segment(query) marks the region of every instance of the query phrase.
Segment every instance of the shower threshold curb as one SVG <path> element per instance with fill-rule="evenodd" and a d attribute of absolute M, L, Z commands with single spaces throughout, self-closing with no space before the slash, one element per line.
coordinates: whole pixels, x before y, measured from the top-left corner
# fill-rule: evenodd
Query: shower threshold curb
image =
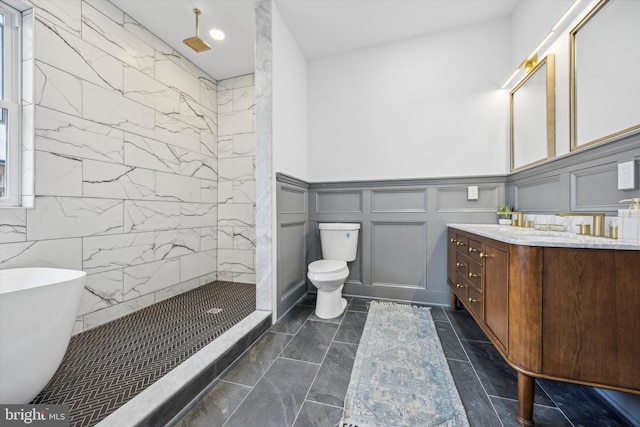
<path fill-rule="evenodd" d="M 154 416 L 158 409 L 169 402 L 176 393 L 197 379 L 200 374 L 206 370 L 249 333 L 254 329 L 271 317 L 271 312 L 256 310 L 242 320 L 161 378 L 96 425 L 96 427 L 116 427 L 144 425 L 148 419 Z"/>

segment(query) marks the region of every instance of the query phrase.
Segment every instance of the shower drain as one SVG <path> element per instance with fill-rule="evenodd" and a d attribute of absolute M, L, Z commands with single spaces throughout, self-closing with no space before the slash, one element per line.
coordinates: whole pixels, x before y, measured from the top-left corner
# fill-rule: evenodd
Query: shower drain
<path fill-rule="evenodd" d="M 208 310 L 204 313 L 213 314 L 218 314 L 222 312 L 223 310 L 220 308 L 212 308 Z"/>

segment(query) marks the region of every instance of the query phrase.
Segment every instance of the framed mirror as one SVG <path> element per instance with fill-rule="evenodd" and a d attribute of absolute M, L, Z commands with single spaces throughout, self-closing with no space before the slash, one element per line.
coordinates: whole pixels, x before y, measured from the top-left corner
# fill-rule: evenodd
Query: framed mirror
<path fill-rule="evenodd" d="M 554 54 L 549 54 L 534 67 L 526 76 L 510 93 L 510 139 L 511 171 L 518 170 L 541 162 L 555 156 L 555 58 Z"/>
<path fill-rule="evenodd" d="M 640 131 L 640 0 L 602 0 L 570 33 L 570 138 L 572 151 L 619 136 Z"/>

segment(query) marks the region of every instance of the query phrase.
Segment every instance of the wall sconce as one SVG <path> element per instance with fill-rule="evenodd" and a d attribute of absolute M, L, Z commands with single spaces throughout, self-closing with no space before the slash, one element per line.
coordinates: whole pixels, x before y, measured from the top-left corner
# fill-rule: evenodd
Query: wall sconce
<path fill-rule="evenodd" d="M 567 10 L 559 19 L 551 29 L 550 31 L 533 51 L 518 67 L 505 83 L 500 87 L 503 89 L 508 87 L 520 73 L 521 69 L 524 69 L 524 75 L 519 78 L 521 78 L 530 72 L 538 64 L 538 52 L 541 52 L 543 47 L 545 47 L 555 34 L 563 31 L 566 26 L 565 24 L 569 24 L 580 12 L 575 13 L 576 9 L 581 0 L 575 0 Z"/>

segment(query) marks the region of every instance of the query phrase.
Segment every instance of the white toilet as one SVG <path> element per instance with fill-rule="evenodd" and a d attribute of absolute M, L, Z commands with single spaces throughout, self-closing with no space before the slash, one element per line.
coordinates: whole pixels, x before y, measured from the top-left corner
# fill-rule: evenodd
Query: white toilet
<path fill-rule="evenodd" d="M 328 319 L 339 316 L 346 309 L 347 302 L 341 295 L 344 283 L 349 274 L 349 270 L 346 263 L 356 259 L 358 237 L 360 224 L 355 223 L 319 223 L 323 259 L 311 263 L 308 267 L 308 272 L 307 276 L 317 289 L 317 296 L 315 313 L 319 318 Z"/>

